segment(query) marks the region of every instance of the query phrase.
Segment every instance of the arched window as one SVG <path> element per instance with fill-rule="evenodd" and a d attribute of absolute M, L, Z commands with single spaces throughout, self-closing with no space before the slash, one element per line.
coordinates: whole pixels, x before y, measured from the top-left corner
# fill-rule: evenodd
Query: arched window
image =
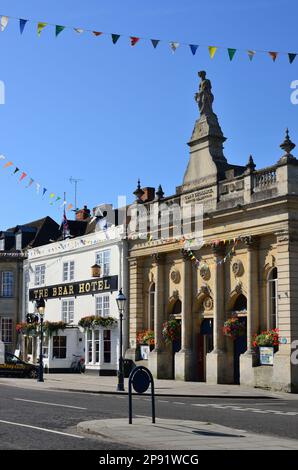
<path fill-rule="evenodd" d="M 154 322 L 155 302 L 155 283 L 153 283 L 150 287 L 149 292 L 149 296 L 148 315 L 148 329 L 154 329 Z"/>
<path fill-rule="evenodd" d="M 174 315 L 181 314 L 182 308 L 182 304 L 180 299 L 177 299 L 174 304 L 172 310 L 171 314 Z"/>
<path fill-rule="evenodd" d="M 278 320 L 277 297 L 277 287 L 278 275 L 277 268 L 273 268 L 270 272 L 268 278 L 268 312 L 269 328 L 277 328 L 278 326 Z"/>
<path fill-rule="evenodd" d="M 241 313 L 246 313 L 247 309 L 247 298 L 242 294 L 240 294 L 237 298 L 234 305 L 233 310 L 234 312 Z"/>

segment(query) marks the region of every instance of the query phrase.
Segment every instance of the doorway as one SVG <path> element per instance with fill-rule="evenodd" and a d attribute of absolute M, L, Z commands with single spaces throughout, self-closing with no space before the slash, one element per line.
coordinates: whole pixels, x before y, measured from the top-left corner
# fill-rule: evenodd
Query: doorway
<path fill-rule="evenodd" d="M 239 385 L 240 383 L 240 355 L 244 353 L 247 349 L 247 318 L 245 317 L 241 317 L 240 320 L 243 324 L 245 328 L 245 334 L 236 338 L 234 341 L 234 383 Z"/>
<path fill-rule="evenodd" d="M 206 381 L 206 355 L 213 350 L 213 318 L 204 319 L 201 324 L 200 331 L 198 337 L 197 346 L 198 368 L 198 379 L 201 383 Z"/>

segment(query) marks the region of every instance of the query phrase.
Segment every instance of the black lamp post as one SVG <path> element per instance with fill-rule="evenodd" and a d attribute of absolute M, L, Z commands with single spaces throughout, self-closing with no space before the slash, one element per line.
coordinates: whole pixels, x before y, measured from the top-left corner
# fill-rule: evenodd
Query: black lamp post
<path fill-rule="evenodd" d="M 40 320 L 40 346 L 39 367 L 38 377 L 37 381 L 40 382 L 44 382 L 43 373 L 43 319 L 45 311 L 45 302 L 43 297 L 40 297 L 36 302 L 36 308 L 39 314 Z"/>
<path fill-rule="evenodd" d="M 124 391 L 124 381 L 123 360 L 123 326 L 122 328 L 123 322 L 123 315 L 125 307 L 126 302 L 126 298 L 123 293 L 121 288 L 116 299 L 117 304 L 119 312 L 120 326 L 120 344 L 119 359 L 118 376 L 118 380 L 117 391 Z"/>

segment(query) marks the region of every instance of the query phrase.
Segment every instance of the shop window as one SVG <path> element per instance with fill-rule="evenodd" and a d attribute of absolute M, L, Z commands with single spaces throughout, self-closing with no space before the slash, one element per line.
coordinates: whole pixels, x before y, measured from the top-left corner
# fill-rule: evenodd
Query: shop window
<path fill-rule="evenodd" d="M 277 328 L 278 326 L 278 304 L 277 289 L 278 275 L 277 268 L 273 268 L 270 272 L 268 278 L 268 290 L 269 322 L 269 327 L 272 328 Z"/>
<path fill-rule="evenodd" d="M 98 364 L 99 362 L 99 347 L 100 349 L 99 334 L 100 334 L 99 330 L 95 330 L 94 333 L 95 351 L 95 363 Z"/>
<path fill-rule="evenodd" d="M 104 351 L 104 363 L 110 363 L 111 361 L 111 331 L 109 330 L 104 330 L 103 333 Z"/>
<path fill-rule="evenodd" d="M 65 336 L 53 336 L 53 359 L 64 359 L 66 358 L 67 346 L 67 337 Z"/>
<path fill-rule="evenodd" d="M 91 364 L 92 362 L 92 348 L 93 344 L 92 339 L 92 331 L 88 330 L 87 333 L 87 363 Z"/>
<path fill-rule="evenodd" d="M 13 329 L 13 322 L 11 318 L 3 318 L 5 317 L 1 318 L 1 333 L 0 337 L 2 342 L 6 344 L 8 344 L 12 343 Z"/>

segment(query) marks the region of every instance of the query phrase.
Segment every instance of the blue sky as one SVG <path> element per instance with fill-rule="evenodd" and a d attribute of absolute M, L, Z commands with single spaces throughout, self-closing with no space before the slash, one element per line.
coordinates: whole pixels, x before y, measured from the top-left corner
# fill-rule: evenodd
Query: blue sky
<path fill-rule="evenodd" d="M 47 27 L 38 39 L 35 21 L 41 21 L 102 31 L 199 44 L 290 52 L 298 52 L 296 35 L 298 6 L 294 0 L 255 0 L 236 2 L 232 0 L 96 0 L 25 0 L 0 0 L 0 14 L 37 20 L 29 23 L 21 37 L 17 21 L 11 19 L 5 31 L 0 33 L 1 66 L 0 77 L 6 87 L 6 104 L 0 106 L 0 152 L 52 192 L 63 195 L 64 190 L 73 202 L 73 186 L 68 182 L 71 176 L 82 179 L 79 188 L 79 205 L 87 204 L 91 207 L 102 202 L 117 202 L 117 194 L 125 194 L 131 198 L 139 176 L 144 186 L 156 186 L 161 183 L 167 195 L 175 193 L 175 187 L 181 184 L 188 159 L 188 143 L 198 111 L 193 98 L 198 86 L 197 71 L 205 69 L 212 82 L 215 97 L 214 106 L 226 139 L 225 154 L 231 163 L 245 164 L 252 153 L 259 168 L 275 163 L 282 153 L 279 144 L 283 141 L 285 128 L 289 125 L 291 140 L 298 143 L 298 107 L 290 103 L 290 83 L 298 78 L 298 57 L 291 66 L 285 55 L 279 56 L 275 64 L 266 54 L 257 53 L 251 63 L 244 51 L 238 52 L 230 63 L 226 50 L 218 50 L 212 61 L 205 46 L 200 46 L 194 58 L 186 47 L 181 47 L 172 55 L 167 42 L 160 43 L 155 51 L 148 41 L 141 41 L 132 49 L 126 37 L 113 46 L 109 36 L 94 37 L 88 33 L 80 35 L 71 30 L 65 30 L 55 39 L 53 27 Z M 0 193 L 2 204 L 1 229 L 48 215 L 60 221 L 62 209 L 49 205 L 48 199 L 36 195 L 34 188 L 25 189 L 26 183 L 19 184 L 11 169 L 4 170 L 0 166 Z"/>

